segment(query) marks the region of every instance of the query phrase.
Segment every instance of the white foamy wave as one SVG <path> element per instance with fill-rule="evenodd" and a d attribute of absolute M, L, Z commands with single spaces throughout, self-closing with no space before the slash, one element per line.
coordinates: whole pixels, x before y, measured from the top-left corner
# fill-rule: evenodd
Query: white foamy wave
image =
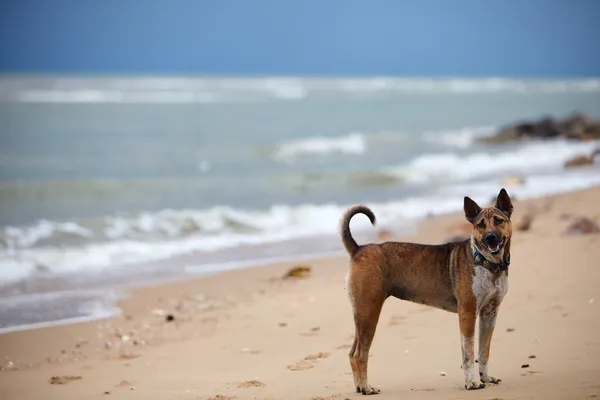
<path fill-rule="evenodd" d="M 363 134 L 355 132 L 344 136 L 336 137 L 315 137 L 292 141 L 281 144 L 277 149 L 273 157 L 276 161 L 293 162 L 298 156 L 305 155 L 324 155 L 334 153 L 357 154 L 362 154 L 367 150 L 366 141 Z"/>
<path fill-rule="evenodd" d="M 600 78 L 546 80 L 538 79 L 483 78 L 477 79 L 446 78 L 442 79 L 428 78 L 371 77 L 367 78 L 316 78 L 294 77 L 231 78 L 151 77 L 133 77 L 129 78 L 47 78 L 51 85 L 42 85 L 34 78 L 28 79 L 0 78 L 0 99 L 21 102 L 46 103 L 155 103 L 163 104 L 184 103 L 247 102 L 277 100 L 299 100 L 313 95 L 320 96 L 345 95 L 358 96 L 382 94 L 495 93 L 549 93 L 600 92 Z"/>
<path fill-rule="evenodd" d="M 24 228 L 8 226 L 4 229 L 4 233 L 0 238 L 0 243 L 4 242 L 5 245 L 10 248 L 21 247 L 29 247 L 35 245 L 40 241 L 61 233 L 83 237 L 89 237 L 93 236 L 93 232 L 73 222 L 67 222 L 65 223 L 42 220 L 33 226 Z"/>
<path fill-rule="evenodd" d="M 453 153 L 427 154 L 415 158 L 407 165 L 391 168 L 385 172 L 397 174 L 410 182 L 420 183 L 443 182 L 460 182 L 487 176 L 498 176 L 509 173 L 523 174 L 541 171 L 558 171 L 562 169 L 565 161 L 577 155 L 584 154 L 590 154 L 597 146 L 597 142 L 589 142 L 577 143 L 562 141 L 553 141 L 526 144 L 515 149 L 498 152 L 491 151 L 464 155 Z"/>
<path fill-rule="evenodd" d="M 459 129 L 428 132 L 423 133 L 423 139 L 427 142 L 437 144 L 442 144 L 449 147 L 464 149 L 470 147 L 479 138 L 490 136 L 495 132 L 497 128 L 493 126 L 479 126 L 477 127 L 466 127 Z"/>
<path fill-rule="evenodd" d="M 193 214 L 192 218 L 199 218 L 202 224 L 213 227 L 214 231 L 198 231 L 190 235 L 155 240 L 129 239 L 125 229 L 111 241 L 91 242 L 78 246 L 44 246 L 20 248 L 6 248 L 0 251 L 0 282 L 7 284 L 26 278 L 41 271 L 45 274 L 67 274 L 77 272 L 96 273 L 107 269 L 118 270 L 144 263 L 162 260 L 175 256 L 198 251 L 209 252 L 244 245 L 258 245 L 312 237 L 319 235 L 336 235 L 339 219 L 348 205 L 332 204 L 295 206 L 279 205 L 263 211 L 252 211 L 223 208 L 181 212 Z M 462 206 L 462 196 L 469 194 L 477 201 L 488 202 L 489 198 L 497 193 L 499 182 L 506 174 L 495 171 L 496 178 L 460 184 L 441 185 L 430 194 L 386 203 L 369 203 L 376 214 L 379 226 L 404 224 L 422 217 L 460 210 Z M 510 188 L 511 193 L 523 198 L 558 193 L 600 184 L 600 174 L 597 169 L 583 169 L 578 170 L 528 175 L 525 185 Z M 142 219 L 155 222 L 144 222 L 146 227 L 161 226 L 160 220 L 173 211 L 158 213 L 147 213 Z M 218 226 L 229 227 L 231 217 L 255 229 L 244 231 L 218 230 Z M 352 219 L 352 230 L 357 233 L 371 228 L 366 217 L 360 216 Z M 140 221 L 134 219 L 129 222 L 134 225 Z"/>

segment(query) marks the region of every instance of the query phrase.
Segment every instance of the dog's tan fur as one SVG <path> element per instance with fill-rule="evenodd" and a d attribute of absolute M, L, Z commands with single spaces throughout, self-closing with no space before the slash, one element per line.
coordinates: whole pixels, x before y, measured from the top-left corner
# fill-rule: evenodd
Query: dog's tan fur
<path fill-rule="evenodd" d="M 351 218 L 358 213 L 365 214 L 375 226 L 375 214 L 365 205 L 352 206 L 344 214 L 339 225 L 343 243 L 351 258 L 350 267 L 346 277 L 346 286 L 353 310 L 355 325 L 355 337 L 349 355 L 356 391 L 365 394 L 378 394 L 379 390 L 370 385 L 367 378 L 368 353 L 372 343 L 382 307 L 389 296 L 458 313 L 462 347 L 462 367 L 465 378 L 465 389 L 482 389 L 486 383 L 499 383 L 500 380 L 489 375 L 487 370 L 491 340 L 499 307 L 507 289 L 508 262 L 510 258 L 510 243 L 512 232 L 510 219 L 513 209 L 512 202 L 503 188 L 497 197 L 495 206 L 482 209 L 467 196 L 464 200 L 464 210 L 466 218 L 473 226 L 471 239 L 460 242 L 433 245 L 398 242 L 389 242 L 359 246 L 351 235 L 349 226 Z M 475 327 L 479 315 L 479 351 L 478 355 L 480 382 L 474 379 L 474 355 Z"/>

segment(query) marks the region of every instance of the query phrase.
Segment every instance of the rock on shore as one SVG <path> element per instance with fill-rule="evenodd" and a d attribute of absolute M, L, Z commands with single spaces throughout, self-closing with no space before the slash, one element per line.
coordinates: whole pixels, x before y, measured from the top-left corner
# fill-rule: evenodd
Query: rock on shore
<path fill-rule="evenodd" d="M 523 121 L 504 126 L 492 136 L 480 138 L 481 142 L 493 144 L 500 144 L 513 141 L 524 140 L 539 140 L 563 138 L 576 141 L 585 141 L 600 140 L 600 121 L 580 113 L 575 113 L 563 118 L 544 117 L 536 121 Z"/>

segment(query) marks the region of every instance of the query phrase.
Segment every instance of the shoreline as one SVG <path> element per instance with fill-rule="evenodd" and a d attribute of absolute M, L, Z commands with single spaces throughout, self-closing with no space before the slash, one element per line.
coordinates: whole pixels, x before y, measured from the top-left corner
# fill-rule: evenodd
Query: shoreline
<path fill-rule="evenodd" d="M 9 400 L 52 399 L 109 397 L 117 399 L 205 399 L 322 399 L 341 400 L 354 397 L 346 354 L 353 330 L 350 308 L 343 286 L 348 256 L 334 254 L 300 263 L 311 268 L 308 278 L 285 279 L 281 278 L 299 263 L 290 260 L 177 281 L 130 288 L 130 295 L 118 302 L 122 316 L 100 320 L 0 334 L 0 397 Z M 596 334 L 600 328 L 599 297 L 600 273 L 596 266 L 600 256 L 600 234 L 563 236 L 564 227 L 576 216 L 586 216 L 600 224 L 600 186 L 536 199 L 515 200 L 514 222 L 526 215 L 534 216 L 531 230 L 515 232 L 509 292 L 502 307 L 493 343 L 492 362 L 504 384 L 484 389 L 484 397 L 523 397 L 554 399 L 600 395 L 600 386 L 595 383 L 600 363 L 600 343 Z M 384 307 L 372 351 L 370 381 L 384 390 L 378 399 L 394 399 L 409 392 L 415 399 L 472 398 L 459 389 L 462 382 L 458 329 L 456 315 L 403 301 L 388 301 Z M 466 232 L 463 213 L 456 212 L 422 220 L 416 233 L 392 239 L 442 244 L 449 237 Z M 76 377 L 64 385 L 49 384 L 50 377 Z M 527 362 L 531 368 L 518 368 Z"/>
<path fill-rule="evenodd" d="M 201 264 L 193 261 L 194 253 L 177 255 L 170 259 L 154 261 L 148 265 L 155 264 L 159 265 L 179 258 L 192 260 L 191 263 L 182 263 L 183 269 L 176 271 L 176 276 L 171 278 L 156 273 L 133 283 L 107 283 L 89 286 L 84 289 L 80 289 L 68 287 L 54 291 L 39 291 L 12 296 L 0 297 L 0 303 L 4 302 L 8 306 L 21 299 L 31 300 L 36 297 L 47 295 L 58 299 L 62 296 L 78 295 L 82 297 L 94 295 L 100 301 L 107 301 L 106 294 L 114 298 L 107 302 L 101 310 L 95 310 L 93 314 L 78 315 L 51 320 L 0 327 L 0 335 L 28 330 L 105 320 L 112 318 L 119 318 L 122 314 L 122 308 L 118 305 L 122 299 L 130 296 L 136 289 L 174 284 L 191 280 L 202 279 L 215 275 L 240 270 L 251 269 L 280 264 L 301 263 L 318 259 L 339 258 L 347 255 L 339 242 L 340 250 L 329 250 L 312 253 L 297 253 L 291 256 L 279 255 L 253 258 L 248 260 L 238 260 Z M 460 211 L 448 211 L 421 218 L 415 218 L 408 224 L 401 226 L 399 230 L 390 229 L 389 223 L 382 226 L 378 225 L 361 230 L 357 230 L 354 234 L 357 241 L 377 241 L 382 232 L 386 237 L 401 238 L 410 238 L 427 221 L 431 219 L 442 219 L 460 214 Z M 588 187 L 565 191 L 559 189 L 556 193 L 548 195 L 519 196 L 518 201 L 527 202 L 584 192 L 600 186 L 596 184 Z M 266 246 L 272 246 L 306 241 L 306 237 L 294 240 L 287 240 L 277 243 L 267 243 Z M 517 188 L 520 186 L 509 186 L 509 190 Z M 231 249 L 239 251 L 239 246 Z M 334 240 L 328 235 L 327 240 Z"/>

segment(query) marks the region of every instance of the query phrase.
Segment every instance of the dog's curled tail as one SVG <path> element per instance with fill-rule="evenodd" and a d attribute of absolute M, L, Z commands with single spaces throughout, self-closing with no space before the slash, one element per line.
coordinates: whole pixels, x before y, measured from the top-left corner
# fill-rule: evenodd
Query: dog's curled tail
<path fill-rule="evenodd" d="M 376 223 L 376 218 L 371 209 L 364 205 L 354 205 L 347 209 L 341 218 L 340 223 L 340 234 L 345 248 L 352 258 L 360 247 L 354 239 L 350 231 L 350 221 L 355 214 L 363 214 L 367 216 L 374 227 Z"/>

